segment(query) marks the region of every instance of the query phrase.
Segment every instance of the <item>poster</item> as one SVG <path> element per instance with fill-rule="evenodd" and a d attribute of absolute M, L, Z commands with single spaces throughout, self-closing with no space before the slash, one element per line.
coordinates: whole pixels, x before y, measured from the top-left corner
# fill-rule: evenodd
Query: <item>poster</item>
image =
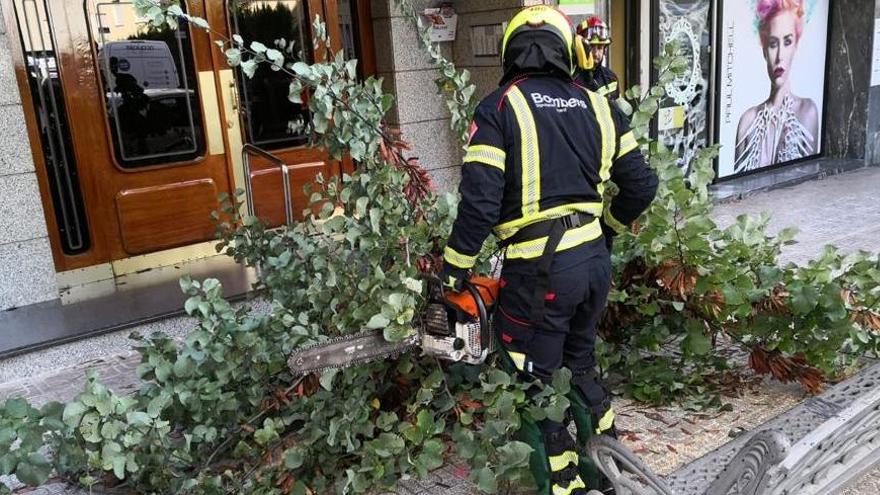
<path fill-rule="evenodd" d="M 722 148 L 718 163 L 718 178 L 724 178 L 817 155 L 821 152 L 821 140 L 829 9 L 829 0 L 727 0 L 723 5 L 720 38 L 719 102 L 718 135 Z"/>

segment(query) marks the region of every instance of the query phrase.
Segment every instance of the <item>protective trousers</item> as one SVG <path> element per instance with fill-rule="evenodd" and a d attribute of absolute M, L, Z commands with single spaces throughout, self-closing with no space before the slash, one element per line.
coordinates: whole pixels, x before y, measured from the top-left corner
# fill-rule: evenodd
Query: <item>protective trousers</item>
<path fill-rule="evenodd" d="M 554 372 L 563 366 L 572 371 L 570 416 L 577 428 L 578 444 L 583 445 L 591 435 L 612 430 L 613 417 L 609 395 L 599 382 L 595 369 L 594 351 L 597 325 L 605 305 L 611 282 L 610 256 L 602 238 L 555 255 L 549 277 L 549 288 L 545 296 L 542 322 L 529 321 L 534 313 L 535 262 L 506 263 L 502 275 L 502 285 L 495 322 L 503 352 L 503 361 L 523 375 L 524 379 L 550 382 Z M 592 464 L 578 454 L 578 449 L 565 424 L 544 419 L 537 424 L 523 424 L 520 437 L 534 448 L 530 465 L 541 495 L 582 495 L 590 488 L 598 488 L 599 476 Z"/>

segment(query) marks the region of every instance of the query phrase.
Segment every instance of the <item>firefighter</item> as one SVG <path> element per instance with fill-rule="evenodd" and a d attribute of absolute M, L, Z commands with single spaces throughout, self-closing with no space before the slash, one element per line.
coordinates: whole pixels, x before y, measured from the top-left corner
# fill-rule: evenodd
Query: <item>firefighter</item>
<path fill-rule="evenodd" d="M 610 239 L 638 217 L 652 202 L 659 181 L 646 163 L 624 116 L 608 99 L 583 88 L 572 79 L 576 62 L 586 63 L 589 59 L 568 18 L 554 7 L 536 6 L 522 10 L 510 21 L 502 42 L 502 86 L 482 101 L 476 110 L 459 189 L 461 198 L 456 221 L 444 251 L 444 265 L 440 275 L 449 289 L 460 290 L 488 234 L 494 233 L 506 251 L 495 323 L 502 363 L 526 380 L 549 382 L 554 372 L 564 366 L 573 372 L 570 412 L 581 444 L 592 434 L 613 432 L 614 415 L 609 395 L 599 382 L 594 355 L 597 322 L 603 310 L 611 284 Z M 529 463 L 542 495 L 582 495 L 599 480 L 594 468 L 580 455 L 564 423 L 545 420 L 535 424 L 525 420 L 519 434 L 535 448 Z M 620 191 L 609 204 L 602 203 L 605 184 L 611 178 Z"/>
<path fill-rule="evenodd" d="M 593 59 L 593 68 L 585 68 L 577 70 L 576 79 L 581 85 L 613 100 L 617 100 L 620 96 L 618 76 L 603 64 L 611 41 L 610 30 L 606 23 L 599 17 L 591 16 L 580 23 L 577 28 L 577 35 L 581 37 L 586 46 L 585 47 Z"/>

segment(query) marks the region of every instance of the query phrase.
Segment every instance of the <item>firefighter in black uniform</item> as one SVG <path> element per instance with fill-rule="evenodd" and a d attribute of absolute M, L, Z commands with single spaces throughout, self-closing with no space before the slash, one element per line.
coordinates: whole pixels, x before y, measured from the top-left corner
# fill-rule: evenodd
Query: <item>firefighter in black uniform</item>
<path fill-rule="evenodd" d="M 573 372 L 570 415 L 577 425 L 579 442 L 593 433 L 612 432 L 614 415 L 608 393 L 599 383 L 594 355 L 597 322 L 604 308 L 611 283 L 611 267 L 608 240 L 647 209 L 657 190 L 657 177 L 647 165 L 624 115 L 606 98 L 585 89 L 572 80 L 576 63 L 586 63 L 588 57 L 568 18 L 553 7 L 537 6 L 522 10 L 511 21 L 503 38 L 502 61 L 504 76 L 500 88 L 483 100 L 476 110 L 471 137 L 462 169 L 458 215 L 444 253 L 444 266 L 440 276 L 448 287 L 459 291 L 487 236 L 492 232 L 506 248 L 498 310 L 494 320 L 502 350 L 502 363 L 527 378 L 549 382 L 554 372 L 564 366 Z M 541 495 L 583 495 L 598 476 L 578 454 L 575 442 L 562 423 L 545 420 L 536 424 L 525 421 L 519 434 L 536 449 L 529 461 Z M 620 191 L 608 205 L 603 200 L 604 185 L 610 178 Z"/>
<path fill-rule="evenodd" d="M 580 23 L 577 28 L 577 33 L 586 45 L 585 47 L 592 57 L 593 61 L 593 68 L 581 68 L 576 72 L 576 81 L 587 88 L 613 100 L 617 100 L 620 96 L 619 83 L 617 75 L 603 64 L 611 41 L 610 31 L 606 23 L 600 17 L 592 16 Z"/>

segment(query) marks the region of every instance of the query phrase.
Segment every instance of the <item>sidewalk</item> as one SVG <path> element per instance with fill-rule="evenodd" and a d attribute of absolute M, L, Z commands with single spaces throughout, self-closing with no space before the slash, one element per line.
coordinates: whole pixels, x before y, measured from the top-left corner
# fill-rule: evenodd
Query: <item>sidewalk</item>
<path fill-rule="evenodd" d="M 784 248 L 783 261 L 803 263 L 818 254 L 825 244 L 834 244 L 846 252 L 880 248 L 880 204 L 872 201 L 880 185 L 880 169 L 867 169 L 766 193 L 758 193 L 739 201 L 719 205 L 713 215 L 722 227 L 730 223 L 740 214 L 767 211 L 773 215 L 771 232 L 790 226 L 799 227 L 798 244 Z M 733 410 L 692 413 L 676 407 L 650 408 L 621 399 L 615 401 L 619 426 L 624 441 L 658 473 L 667 474 L 724 444 L 744 430 L 750 430 L 801 403 L 806 397 L 799 387 L 782 385 L 764 380 L 756 380 L 753 386 L 739 397 L 727 399 Z M 38 403 L 50 400 L 68 400 L 80 392 L 86 368 L 97 368 L 103 381 L 117 392 L 133 390 L 138 386 L 134 371 L 139 357 L 131 351 L 125 339 L 130 330 L 88 341 L 26 355 L 0 362 L 0 399 L 13 395 L 23 395 Z M 421 482 L 402 482 L 398 494 L 428 494 L 477 493 L 462 478 L 467 476 L 462 469 L 450 466 L 432 474 L 431 479 Z M 146 334 L 159 329 L 181 337 L 193 324 L 188 318 L 175 318 L 137 330 Z M 848 495 L 876 495 L 880 486 L 880 469 L 844 493 Z M 33 494 L 80 493 L 54 485 L 36 490 Z"/>

